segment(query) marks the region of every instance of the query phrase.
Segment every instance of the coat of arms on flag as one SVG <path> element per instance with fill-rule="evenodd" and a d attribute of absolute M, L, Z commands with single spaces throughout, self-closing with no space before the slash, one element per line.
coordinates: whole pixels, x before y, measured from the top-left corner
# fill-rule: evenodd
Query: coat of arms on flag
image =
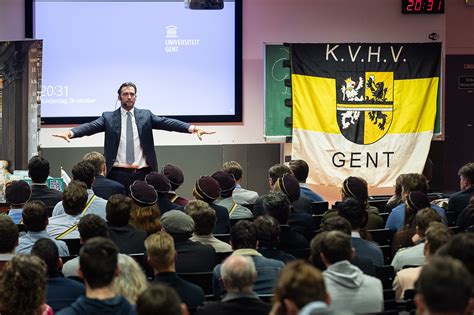
<path fill-rule="evenodd" d="M 293 158 L 305 159 L 310 165 L 310 182 L 329 185 L 338 185 L 348 176 L 359 176 L 365 178 L 371 186 L 392 186 L 399 173 L 421 172 L 428 153 L 433 132 L 438 96 L 441 50 L 440 43 L 409 43 L 397 44 L 358 43 L 354 44 L 290 44 L 292 72 L 293 121 Z"/>

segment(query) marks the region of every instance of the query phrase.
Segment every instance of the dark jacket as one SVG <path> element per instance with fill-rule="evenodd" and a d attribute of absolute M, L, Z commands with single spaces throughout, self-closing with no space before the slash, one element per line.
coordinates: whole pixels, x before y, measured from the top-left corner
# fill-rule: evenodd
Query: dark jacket
<path fill-rule="evenodd" d="M 91 299 L 84 296 L 81 296 L 70 306 L 56 313 L 58 315 L 81 315 L 85 314 L 92 315 L 136 315 L 135 307 L 130 304 L 123 296 L 117 296 L 111 299 L 103 300 Z"/>
<path fill-rule="evenodd" d="M 154 281 L 160 284 L 164 284 L 174 289 L 180 298 L 181 298 L 182 302 L 186 304 L 188 308 L 195 308 L 203 304 L 205 299 L 205 295 L 202 288 L 194 284 L 189 282 L 182 279 L 174 272 L 163 272 L 155 275 Z"/>
<path fill-rule="evenodd" d="M 54 207 L 58 202 L 62 201 L 62 192 L 57 190 L 48 188 L 46 184 L 31 184 L 31 194 L 30 201 L 36 200 L 40 200 L 44 202 L 47 208 L 48 213 L 48 217 L 51 217 Z"/>
<path fill-rule="evenodd" d="M 85 288 L 83 284 L 77 281 L 72 280 L 64 277 L 59 271 L 57 274 L 49 276 L 47 280 L 47 284 L 46 303 L 56 312 L 71 305 L 79 297 L 85 294 Z"/>
<path fill-rule="evenodd" d="M 97 175 L 94 182 L 92 186 L 92 189 L 96 195 L 102 198 L 107 200 L 110 196 L 117 194 L 127 195 L 126 194 L 124 185 L 116 181 L 106 178 L 105 177 L 101 175 Z"/>
<path fill-rule="evenodd" d="M 177 254 L 176 269 L 178 273 L 207 272 L 212 272 L 215 265 L 216 258 L 215 255 L 215 251 L 213 247 L 208 245 L 204 245 L 198 242 L 194 242 L 188 239 L 184 240 L 179 239 L 174 237 L 174 243 Z"/>
<path fill-rule="evenodd" d="M 135 229 L 135 228 L 129 225 L 124 226 L 120 227 L 109 224 L 108 229 L 108 238 L 112 240 L 116 244 L 119 249 L 119 253 L 128 254 L 144 253 L 145 249 L 144 242 L 149 235 L 144 231 Z"/>
<path fill-rule="evenodd" d="M 221 301 L 217 302 L 212 302 L 206 303 L 203 307 L 198 309 L 195 315 L 214 315 L 218 314 L 223 315 L 239 315 L 243 314 L 248 315 L 268 315 L 272 306 L 268 304 L 259 299 L 257 295 L 253 294 L 240 294 L 227 294 Z"/>

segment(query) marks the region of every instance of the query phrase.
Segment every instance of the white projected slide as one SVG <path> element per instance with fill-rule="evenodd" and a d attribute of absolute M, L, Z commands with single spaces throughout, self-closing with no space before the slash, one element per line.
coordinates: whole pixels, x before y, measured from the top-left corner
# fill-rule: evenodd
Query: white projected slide
<path fill-rule="evenodd" d="M 147 1 L 143 2 L 125 1 L 71 1 L 35 0 L 35 38 L 43 39 L 42 116 L 47 123 L 65 123 L 58 117 L 89 117 L 100 116 L 102 112 L 118 109 L 117 90 L 121 83 L 131 81 L 137 85 L 137 107 L 149 109 L 157 115 L 170 116 L 214 116 L 208 121 L 220 121 L 219 116 L 227 116 L 231 122 L 240 111 L 236 105 L 236 93 L 241 93 L 236 82 L 240 77 L 236 67 L 241 62 L 236 60 L 236 37 L 241 35 L 236 28 L 236 2 L 226 1 L 223 10 L 186 10 L 182 1 Z"/>

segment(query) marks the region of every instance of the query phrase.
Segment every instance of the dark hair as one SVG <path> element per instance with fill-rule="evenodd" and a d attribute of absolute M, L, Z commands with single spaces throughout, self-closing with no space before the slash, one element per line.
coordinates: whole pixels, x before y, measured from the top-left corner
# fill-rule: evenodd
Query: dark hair
<path fill-rule="evenodd" d="M 266 244 L 272 246 L 277 246 L 279 242 L 280 228 L 278 221 L 274 217 L 267 215 L 257 217 L 253 223 L 256 229 L 257 239 L 261 245 Z"/>
<path fill-rule="evenodd" d="M 433 222 L 441 222 L 442 220 L 438 213 L 434 210 L 431 208 L 425 208 L 418 211 L 415 216 L 415 223 L 418 228 L 418 231 L 421 237 L 424 237 L 427 229 L 429 225 Z"/>
<path fill-rule="evenodd" d="M 351 260 L 352 250 L 351 238 L 350 236 L 339 231 L 331 231 L 326 233 L 321 242 L 321 251 L 327 260 L 331 264 L 345 260 Z"/>
<path fill-rule="evenodd" d="M 47 209 L 43 201 L 38 200 L 34 200 L 25 204 L 22 213 L 23 223 L 27 231 L 35 232 L 39 232 L 45 230 L 47 225 L 48 215 Z"/>
<path fill-rule="evenodd" d="M 85 207 L 87 203 L 88 199 L 87 187 L 83 182 L 75 181 L 71 181 L 69 185 L 65 187 L 62 198 L 62 201 L 65 213 L 71 215 L 77 215 L 81 213 Z"/>
<path fill-rule="evenodd" d="M 94 180 L 95 176 L 95 170 L 94 165 L 87 161 L 82 161 L 73 166 L 72 171 L 73 179 L 85 183 L 88 189 L 90 189 Z"/>
<path fill-rule="evenodd" d="M 321 258 L 321 243 L 323 239 L 324 238 L 325 238 L 328 231 L 323 231 L 319 233 L 311 240 L 310 245 L 310 252 L 309 261 L 312 265 L 321 270 L 325 270 L 326 268 L 325 264 L 324 263 Z"/>
<path fill-rule="evenodd" d="M 472 295 L 472 277 L 464 265 L 458 260 L 448 257 L 435 257 L 426 264 L 423 267 L 416 283 L 416 290 L 422 297 L 425 304 L 430 313 L 446 313 L 455 312 L 463 315 Z"/>
<path fill-rule="evenodd" d="M 241 179 L 242 177 L 243 171 L 242 167 L 238 162 L 234 161 L 228 161 L 223 164 L 223 170 L 228 173 L 233 175 L 235 180 L 237 181 Z"/>
<path fill-rule="evenodd" d="M 0 253 L 9 253 L 13 251 L 18 242 L 19 233 L 18 229 L 16 225 L 10 217 L 5 215 L 0 215 Z"/>
<path fill-rule="evenodd" d="M 408 173 L 410 174 L 405 174 L 405 175 L 402 181 L 402 187 L 404 192 L 407 193 L 413 191 L 420 191 L 426 194 L 428 190 L 427 180 L 426 179 L 424 175 L 415 173 Z"/>
<path fill-rule="evenodd" d="M 458 175 L 464 177 L 472 186 L 474 183 L 474 163 L 468 163 L 461 167 L 458 172 Z"/>
<path fill-rule="evenodd" d="M 452 233 L 450 229 L 441 222 L 432 222 L 427 229 L 425 233 L 425 238 L 428 245 L 429 254 L 434 255 L 437 250 L 443 245 L 447 243 L 452 237 Z"/>
<path fill-rule="evenodd" d="M 148 287 L 149 288 L 140 294 L 137 300 L 137 315 L 165 314 L 168 315 L 181 315 L 181 301 L 175 290 L 173 288 L 166 286 L 162 284 L 153 284 Z"/>
<path fill-rule="evenodd" d="M 290 202 L 287 196 L 283 193 L 278 191 L 279 192 L 271 192 L 270 194 L 263 196 L 263 208 L 267 214 L 273 217 L 282 225 L 287 224 L 290 212 Z"/>
<path fill-rule="evenodd" d="M 37 256 L 44 261 L 47 267 L 48 276 L 49 275 L 57 274 L 58 270 L 59 251 L 56 244 L 53 240 L 46 238 L 42 238 L 35 242 L 31 250 L 31 254 Z"/>
<path fill-rule="evenodd" d="M 255 226 L 250 222 L 246 220 L 241 220 L 235 224 L 231 229 L 230 235 L 232 246 L 234 250 L 240 249 L 247 248 L 255 249 L 257 244 L 257 238 Z"/>
<path fill-rule="evenodd" d="M 346 219 L 350 222 L 352 230 L 355 230 L 366 227 L 368 220 L 368 213 L 365 207 L 365 203 L 359 200 L 352 198 L 348 198 L 338 203 L 338 212 L 340 216 Z"/>
<path fill-rule="evenodd" d="M 97 215 L 93 214 L 87 214 L 81 218 L 78 224 L 78 230 L 81 238 L 83 242 L 85 242 L 90 239 L 96 237 L 107 237 L 107 225 L 104 219 Z"/>
<path fill-rule="evenodd" d="M 465 265 L 474 277 L 474 233 L 470 233 L 459 233 L 453 236 L 449 242 L 439 248 L 435 255 L 444 256 L 450 256 L 459 260 Z"/>
<path fill-rule="evenodd" d="M 193 220 L 195 224 L 194 231 L 195 235 L 208 235 L 212 234 L 214 228 L 217 220 L 215 210 L 212 208 L 205 202 L 201 200 L 193 200 L 188 203 L 185 207 L 185 211 Z"/>
<path fill-rule="evenodd" d="M 111 240 L 101 237 L 95 237 L 85 242 L 80 251 L 79 263 L 85 281 L 92 289 L 101 288 L 109 285 L 112 281 L 114 279 L 118 260 L 118 248 Z"/>
<path fill-rule="evenodd" d="M 285 165 L 281 164 L 276 164 L 271 167 L 270 168 L 268 172 L 271 179 L 271 184 L 274 185 L 278 179 L 280 177 L 285 174 L 291 174 L 291 172 L 290 168 Z"/>
<path fill-rule="evenodd" d="M 118 227 L 125 226 L 129 223 L 132 207 L 132 199 L 121 194 L 117 194 L 110 197 L 109 198 L 106 205 L 106 218 L 109 223 Z"/>
<path fill-rule="evenodd" d="M 307 163 L 303 160 L 291 160 L 289 163 L 289 167 L 294 175 L 297 179 L 300 182 L 305 183 L 309 173 L 309 167 Z"/>
<path fill-rule="evenodd" d="M 137 88 L 135 84 L 131 82 L 126 82 L 122 83 L 117 91 L 119 98 L 121 94 L 121 90 L 125 87 L 133 87 L 135 91 L 135 95 L 137 92 Z"/>
<path fill-rule="evenodd" d="M 322 222 L 321 225 L 321 231 L 327 231 L 325 232 L 334 231 L 340 231 L 348 235 L 351 235 L 352 229 L 351 223 L 345 218 L 340 216 L 333 216 L 335 217 L 330 217 Z"/>
<path fill-rule="evenodd" d="M 31 178 L 33 183 L 42 183 L 46 182 L 50 172 L 50 166 L 49 162 L 45 159 L 39 156 L 34 156 L 29 160 L 28 165 L 29 177 Z"/>
<path fill-rule="evenodd" d="M 95 176 L 101 175 L 103 166 L 106 162 L 104 157 L 101 153 L 94 151 L 86 153 L 83 157 L 82 161 L 88 162 L 94 167 L 95 171 Z"/>

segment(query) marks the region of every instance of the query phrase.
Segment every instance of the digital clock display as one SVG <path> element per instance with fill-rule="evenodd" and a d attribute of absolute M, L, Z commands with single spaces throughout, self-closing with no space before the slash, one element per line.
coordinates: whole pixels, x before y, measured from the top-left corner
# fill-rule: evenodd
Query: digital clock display
<path fill-rule="evenodd" d="M 405 14 L 443 14 L 444 12 L 445 0 L 402 0 L 402 13 Z"/>

